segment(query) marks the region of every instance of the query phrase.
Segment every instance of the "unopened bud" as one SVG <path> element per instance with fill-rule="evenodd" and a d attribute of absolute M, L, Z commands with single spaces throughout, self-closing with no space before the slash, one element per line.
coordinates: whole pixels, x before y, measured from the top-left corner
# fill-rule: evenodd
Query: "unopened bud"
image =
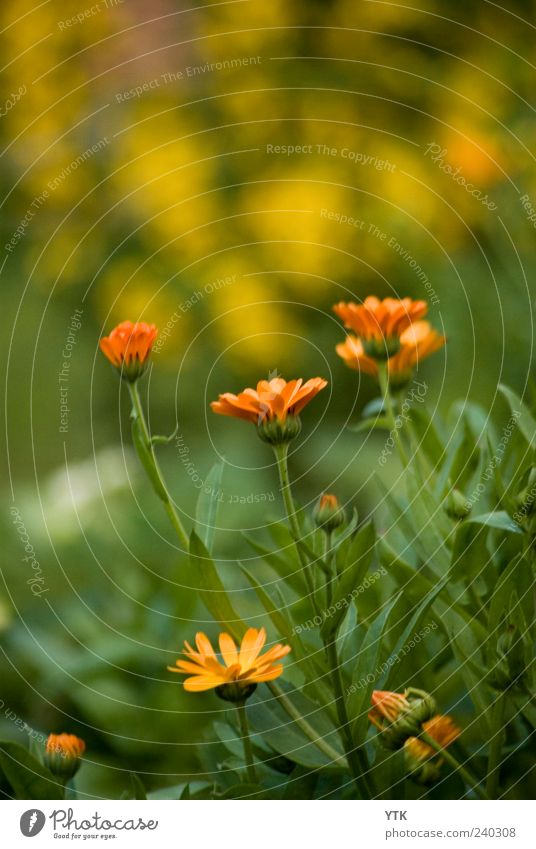
<path fill-rule="evenodd" d="M 460 490 L 453 488 L 450 492 L 445 501 L 444 507 L 445 511 L 450 518 L 456 520 L 463 520 L 471 513 L 472 506 Z"/>
<path fill-rule="evenodd" d="M 85 744 L 83 740 L 71 734 L 60 734 L 58 735 L 50 734 L 47 740 L 43 760 L 45 765 L 54 776 L 58 778 L 63 782 L 69 781 L 76 773 L 80 767 L 81 763 L 81 757 L 85 750 Z"/>
<path fill-rule="evenodd" d="M 314 520 L 316 525 L 327 533 L 331 532 L 342 525 L 345 521 L 345 514 L 336 496 L 329 494 L 323 494 L 320 498 L 313 515 Z"/>

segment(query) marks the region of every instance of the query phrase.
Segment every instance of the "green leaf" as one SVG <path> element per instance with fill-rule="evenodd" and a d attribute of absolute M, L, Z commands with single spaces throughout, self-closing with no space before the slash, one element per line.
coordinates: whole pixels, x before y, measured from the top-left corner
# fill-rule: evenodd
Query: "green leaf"
<path fill-rule="evenodd" d="M 445 450 L 442 442 L 440 438 L 435 424 L 432 419 L 427 413 L 424 407 L 413 405 L 411 409 L 411 429 L 414 433 L 418 441 L 417 446 L 417 450 L 422 450 L 433 468 L 437 468 L 440 464 Z"/>
<path fill-rule="evenodd" d="M 264 736 L 275 751 L 296 763 L 308 768 L 322 768 L 339 771 L 347 769 L 337 730 L 327 715 L 326 710 L 310 700 L 297 690 L 288 691 L 283 681 L 280 687 L 286 690 L 285 695 L 316 733 L 319 740 L 323 740 L 340 756 L 340 760 L 331 759 L 306 736 L 294 720 L 290 718 L 276 699 L 270 695 L 263 701 L 260 688 L 248 702 L 248 718 L 253 729 Z"/>
<path fill-rule="evenodd" d="M 230 602 L 228 595 L 219 576 L 214 562 L 210 554 L 193 529 L 190 538 L 190 576 L 191 588 L 198 590 L 201 598 L 208 610 L 214 618 L 223 628 L 234 636 L 236 640 L 240 641 L 246 628 L 245 624 Z"/>
<path fill-rule="evenodd" d="M 218 498 L 220 493 L 223 475 L 224 463 L 223 459 L 213 466 L 206 477 L 204 484 L 199 494 L 196 507 L 195 520 L 196 532 L 208 550 L 212 550 L 214 535 L 219 503 Z"/>
<path fill-rule="evenodd" d="M 473 517 L 469 516 L 465 521 L 468 523 L 484 525 L 513 533 L 522 534 L 522 530 L 506 511 L 495 511 Z"/>
<path fill-rule="evenodd" d="M 367 680 L 363 686 L 360 679 L 372 672 L 378 667 L 379 659 L 382 648 L 382 638 L 393 610 L 400 597 L 398 592 L 395 597 L 386 605 L 382 611 L 371 624 L 363 641 L 363 645 L 356 659 L 354 674 L 352 680 L 352 685 L 349 690 L 348 709 L 352 725 L 354 739 L 357 745 L 361 745 L 366 737 L 368 725 L 368 708 L 372 691 L 374 687 L 374 679 L 370 684 Z"/>
<path fill-rule="evenodd" d="M 228 799 L 238 799 L 252 797 L 257 797 L 263 792 L 263 788 L 259 784 L 243 783 L 239 783 L 227 788 L 218 798 L 223 800 Z"/>
<path fill-rule="evenodd" d="M 146 800 L 147 798 L 146 791 L 143 783 L 138 775 L 134 772 L 130 772 L 130 795 L 126 798 L 137 800 Z"/>
<path fill-rule="evenodd" d="M 514 391 L 502 384 L 499 384 L 499 390 L 503 395 L 508 403 L 513 416 L 516 417 L 518 428 L 523 435 L 530 446 L 534 448 L 534 442 L 536 438 L 536 422 L 531 413 L 523 402 Z"/>
<path fill-rule="evenodd" d="M 346 428 L 351 432 L 358 433 L 368 431 L 382 430 L 387 432 L 391 430 L 391 424 L 388 418 L 381 416 L 383 417 L 372 418 L 368 418 L 354 425 L 350 425 Z"/>
<path fill-rule="evenodd" d="M 373 523 L 369 522 L 354 537 L 344 560 L 338 555 L 337 560 L 337 570 L 339 574 L 339 579 L 335 586 L 332 604 L 326 613 L 327 617 L 322 626 L 321 633 L 324 640 L 329 639 L 336 633 L 354 599 L 373 558 L 375 550 L 375 532 Z"/>
<path fill-rule="evenodd" d="M 284 553 L 275 552 L 261 544 L 247 534 L 242 534 L 248 543 L 257 554 L 264 559 L 267 564 L 273 569 L 280 578 L 284 579 L 293 590 L 301 597 L 306 593 L 306 587 L 303 576 L 302 567 L 295 555 L 295 545 L 289 534 L 287 544 L 279 550 Z"/>
<path fill-rule="evenodd" d="M 391 577 L 399 588 L 404 590 L 404 594 L 411 594 L 412 598 L 415 594 L 420 599 L 433 589 L 433 583 L 420 571 L 406 561 L 392 548 L 384 537 L 380 537 L 377 542 L 376 548 L 381 563 L 386 569 Z"/>
<path fill-rule="evenodd" d="M 56 780 L 52 774 L 22 746 L 10 741 L 0 741 L 0 768 L 11 787 L 17 799 L 24 800 L 48 800 L 64 798 L 64 789 L 62 784 Z"/>
<path fill-rule="evenodd" d="M 156 468 L 154 457 L 151 449 L 147 444 L 140 419 L 137 416 L 132 419 L 132 433 L 133 441 L 136 451 L 157 496 L 164 502 L 168 502 L 168 496 L 166 491 L 163 486 Z"/>
<path fill-rule="evenodd" d="M 275 627 L 281 636 L 290 641 L 294 636 L 294 631 L 292 623 L 281 611 L 276 605 L 269 594 L 248 569 L 239 561 L 239 566 L 247 578 L 264 608 L 270 617 Z"/>

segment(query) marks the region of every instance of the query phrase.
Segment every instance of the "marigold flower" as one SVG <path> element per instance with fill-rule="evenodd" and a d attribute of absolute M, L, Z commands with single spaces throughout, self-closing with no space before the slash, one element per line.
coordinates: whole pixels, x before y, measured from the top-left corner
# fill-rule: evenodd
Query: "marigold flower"
<path fill-rule="evenodd" d="M 446 748 L 461 735 L 461 730 L 454 722 L 450 716 L 437 715 L 422 724 L 423 731 L 439 744 L 442 748 Z M 435 749 L 421 739 L 414 737 L 409 737 L 405 743 L 405 752 L 412 761 L 422 762 L 438 754 Z"/>
<path fill-rule="evenodd" d="M 155 340 L 158 334 L 158 328 L 153 324 L 148 324 L 144 322 L 135 323 L 124 321 L 115 327 L 107 337 L 103 337 L 100 341 L 100 348 L 111 363 L 121 372 L 121 376 L 130 382 L 134 382 L 142 375 L 145 370 L 148 358 Z"/>
<path fill-rule="evenodd" d="M 400 336 L 400 347 L 397 353 L 390 357 L 387 362 L 389 381 L 392 387 L 398 387 L 408 382 L 412 377 L 414 368 L 418 365 L 421 360 L 431 355 L 445 345 L 446 337 L 440 334 L 426 321 L 417 321 L 409 326 Z M 378 363 L 373 357 L 366 355 L 362 340 L 354 336 L 349 335 L 344 342 L 337 345 L 336 350 L 347 366 L 378 378 Z"/>
<path fill-rule="evenodd" d="M 283 378 L 277 377 L 270 380 L 262 380 L 257 383 L 256 389 L 248 388 L 238 395 L 230 393 L 220 394 L 218 400 L 211 403 L 212 411 L 218 414 L 243 419 L 258 425 L 259 436 L 271 444 L 280 444 L 288 441 L 297 436 L 301 427 L 298 416 L 302 409 L 327 385 L 327 381 L 319 377 L 303 382 L 302 378 L 286 382 Z"/>
<path fill-rule="evenodd" d="M 213 689 L 223 698 L 230 701 L 242 701 L 253 693 L 258 683 L 274 680 L 283 673 L 283 665 L 276 663 L 291 651 L 290 646 L 277 644 L 261 655 L 266 639 L 266 629 L 250 628 L 246 631 L 239 650 L 232 637 L 226 633 L 219 634 L 219 647 L 224 664 L 219 661 L 207 636 L 203 633 L 197 633 L 195 639 L 197 652 L 185 641 L 187 660 L 178 659 L 175 667 L 168 667 L 169 671 L 192 674 L 184 682 L 184 689 L 190 692 L 200 692 Z"/>
<path fill-rule="evenodd" d="M 84 752 L 86 747 L 84 741 L 75 735 L 63 733 L 58 735 L 50 734 L 47 739 L 45 746 L 44 761 L 46 767 L 57 777 L 65 781 L 73 777 L 80 767 L 80 759 Z"/>
<path fill-rule="evenodd" d="M 420 300 L 414 301 L 410 298 L 399 299 L 393 298 L 387 298 L 380 300 L 374 296 L 368 296 L 362 304 L 340 302 L 333 307 L 334 311 L 343 321 L 346 327 L 352 330 L 362 341 L 365 355 L 380 360 L 385 360 L 397 353 L 400 348 L 401 342 L 400 338 L 403 332 L 413 323 L 425 316 L 428 308 L 427 302 Z"/>
<path fill-rule="evenodd" d="M 409 687 L 404 693 L 398 693 L 387 691 L 373 691 L 371 698 L 372 707 L 369 713 L 369 720 L 380 730 L 382 738 L 386 745 L 394 749 L 399 748 L 405 743 L 408 738 L 416 736 L 422 732 L 424 723 L 430 720 L 435 715 L 436 705 L 434 700 L 427 692 Z"/>
<path fill-rule="evenodd" d="M 404 711 L 409 709 L 409 702 L 404 694 L 387 691 L 373 691 L 371 698 L 372 708 L 368 715 L 370 721 L 380 730 L 384 729 L 385 721 L 392 724 Z"/>

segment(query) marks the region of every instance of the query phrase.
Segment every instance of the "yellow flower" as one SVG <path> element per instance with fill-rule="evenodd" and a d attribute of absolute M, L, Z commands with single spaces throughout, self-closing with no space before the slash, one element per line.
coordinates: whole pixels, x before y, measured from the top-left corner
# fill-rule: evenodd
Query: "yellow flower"
<path fill-rule="evenodd" d="M 195 639 L 197 652 L 185 641 L 185 653 L 187 660 L 177 659 L 175 667 L 168 667 L 169 671 L 191 674 L 184 682 L 184 689 L 190 692 L 201 692 L 215 688 L 219 696 L 231 701 L 240 701 L 252 694 L 258 683 L 274 680 L 283 673 L 283 665 L 276 663 L 291 651 L 290 646 L 277 644 L 261 655 L 266 639 L 266 632 L 264 628 L 258 629 L 250 628 L 246 631 L 239 650 L 232 637 L 226 633 L 219 634 L 219 647 L 224 663 L 219 661 L 207 636 L 203 633 L 197 633 Z"/>

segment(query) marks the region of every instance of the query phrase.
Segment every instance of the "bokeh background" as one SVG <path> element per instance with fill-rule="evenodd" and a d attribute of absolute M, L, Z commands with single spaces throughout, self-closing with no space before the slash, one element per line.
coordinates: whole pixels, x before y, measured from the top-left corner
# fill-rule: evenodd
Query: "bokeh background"
<path fill-rule="evenodd" d="M 137 771 L 151 790 L 202 773 L 215 742 L 211 724 L 223 709 L 211 696 L 189 697 L 165 668 L 207 615 L 181 583 L 181 554 L 131 451 L 126 393 L 98 350 L 98 338 L 123 319 L 152 321 L 165 330 L 144 385 L 153 430 L 167 434 L 177 426 L 189 451 L 180 454 L 173 443 L 159 452 L 163 468 L 188 527 L 200 484 L 220 455 L 227 459 L 216 546 L 228 586 L 241 590 L 236 560 L 247 555 L 240 534 L 282 514 L 271 455 L 245 424 L 212 417 L 207 403 L 223 391 L 237 391 L 267 375 L 326 376 L 331 388 L 304 413 L 304 431 L 291 460 L 298 495 L 305 506 L 326 488 L 367 515 L 374 509 L 378 438 L 355 434 L 345 427 L 376 394 L 371 381 L 344 369 L 333 348 L 345 335 L 330 308 L 337 300 L 391 294 L 430 299 L 430 320 L 448 334 L 448 347 L 421 367 L 430 405 L 444 411 L 454 399 L 469 397 L 505 414 L 495 392 L 501 380 L 525 394 L 532 360 L 535 233 L 531 204 L 536 211 L 534 1 L 484 2 L 377 2 L 373 0 L 239 0 L 194 4 L 176 0 L 119 0 L 43 2 L 4 0 L 0 12 L 3 93 L 0 105 L 2 235 L 0 243 L 6 450 L 3 468 L 0 720 L 1 735 L 21 740 L 24 721 L 41 732 L 69 730 L 87 739 L 89 757 L 78 782 L 82 793 L 120 796 L 128 770 Z M 44 592 L 36 597 L 27 582 L 32 575 L 9 511 L 18 509 L 42 570 Z M 241 591 L 238 604 L 253 623 L 263 620 L 250 594 Z"/>

